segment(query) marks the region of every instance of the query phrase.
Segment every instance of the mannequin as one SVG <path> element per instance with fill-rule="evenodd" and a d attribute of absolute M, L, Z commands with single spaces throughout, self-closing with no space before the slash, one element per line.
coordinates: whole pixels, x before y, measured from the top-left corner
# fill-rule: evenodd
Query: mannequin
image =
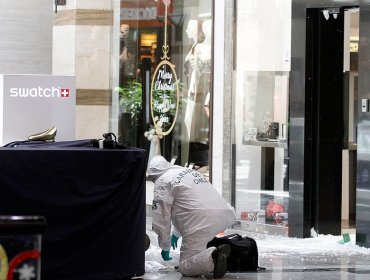
<path fill-rule="evenodd" d="M 191 62 L 194 69 L 192 77 L 195 81 L 195 97 L 194 95 L 195 106 L 193 115 L 193 119 L 191 131 L 190 140 L 195 142 L 208 143 L 209 121 L 209 106 L 211 82 L 212 52 L 212 20 L 205 20 L 202 25 L 202 29 L 204 34 L 204 38 L 203 42 L 197 44 L 194 49 L 194 55 Z"/>
<path fill-rule="evenodd" d="M 120 69 L 120 83 L 126 81 L 128 77 L 133 78 L 136 74 L 136 56 L 129 50 L 128 45 L 129 38 L 130 32 L 130 28 L 128 24 L 121 24 L 120 31 L 120 53 L 119 57 Z"/>
<path fill-rule="evenodd" d="M 190 75 L 190 81 L 188 85 L 188 98 L 184 121 L 189 143 L 201 143 L 208 146 L 209 124 L 209 112 L 208 108 L 210 95 L 211 72 L 212 60 L 211 54 L 212 40 L 212 20 L 207 20 L 201 25 L 202 29 L 202 32 L 192 32 L 195 28 L 200 26 L 199 22 L 195 20 L 191 20 L 188 24 L 187 31 L 188 37 L 192 39 L 194 43 L 191 47 L 190 50 L 185 59 L 185 65 L 190 64 L 192 70 L 185 73 Z M 181 157 L 182 159 L 182 164 L 186 163 L 189 157 L 189 163 L 191 163 L 192 153 L 194 151 L 189 151 L 189 146 L 183 145 Z"/>
<path fill-rule="evenodd" d="M 196 51 L 196 55 L 198 58 L 197 69 L 201 75 L 199 79 L 199 91 L 204 94 L 204 109 L 209 119 L 209 103 L 210 97 L 211 79 L 212 53 L 212 20 L 206 20 L 202 25 L 203 33 L 204 31 L 205 38 L 203 42 L 197 45 Z"/>
<path fill-rule="evenodd" d="M 185 74 L 190 81 L 188 83 L 189 87 L 188 88 L 188 97 L 189 97 L 193 96 L 196 92 L 196 72 L 193 71 L 194 63 L 194 54 L 197 44 L 203 41 L 204 39 L 204 34 L 202 30 L 201 22 L 197 20 L 189 20 L 186 31 L 187 34 L 189 39 L 191 39 L 192 43 L 189 51 L 185 58 L 185 62 L 184 66 L 185 70 Z"/>
<path fill-rule="evenodd" d="M 195 47 L 195 51 L 194 56 L 196 57 L 196 61 L 194 61 L 194 65 L 195 65 L 197 70 L 200 74 L 205 73 L 210 73 L 211 71 L 211 61 L 212 33 L 212 20 L 206 20 L 202 25 L 202 29 L 205 37 L 204 40 Z"/>
<path fill-rule="evenodd" d="M 127 24 L 122 24 L 120 28 L 120 36 L 121 44 L 120 49 L 121 47 L 120 56 L 120 65 L 122 68 L 122 64 L 127 61 L 128 57 L 127 52 L 127 40 L 129 33 L 129 25 Z"/>
<path fill-rule="evenodd" d="M 184 68 L 184 73 L 187 79 L 188 92 L 187 93 L 188 97 L 188 101 L 186 102 L 186 106 L 184 120 L 183 124 L 185 125 L 184 131 L 186 131 L 186 135 L 184 135 L 184 141 L 181 147 L 181 165 L 184 165 L 188 163 L 189 151 L 189 146 L 191 133 L 191 129 L 192 123 L 195 104 L 194 100 L 196 95 L 197 89 L 196 90 L 197 71 L 194 71 L 195 49 L 198 44 L 204 40 L 204 35 L 202 29 L 201 22 L 197 20 L 191 19 L 188 23 L 186 30 L 186 33 L 190 41 L 190 46 L 189 51 L 185 57 Z"/>

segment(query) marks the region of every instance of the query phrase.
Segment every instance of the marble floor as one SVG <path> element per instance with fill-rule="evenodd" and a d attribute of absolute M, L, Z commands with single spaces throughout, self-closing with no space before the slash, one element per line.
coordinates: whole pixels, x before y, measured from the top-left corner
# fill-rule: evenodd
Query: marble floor
<path fill-rule="evenodd" d="M 267 269 L 263 272 L 235 273 L 227 273 L 223 279 L 275 280 L 315 280 L 349 280 L 353 279 L 360 280 L 370 280 L 370 249 L 358 247 L 353 240 L 349 243 L 341 245 L 336 241 L 342 237 L 327 236 L 323 236 L 315 238 L 301 239 L 282 237 L 277 237 L 252 233 L 244 233 L 255 238 L 259 248 L 259 265 Z M 146 253 L 146 274 L 140 278 L 144 280 L 151 279 L 178 280 L 176 279 L 213 279 L 212 274 L 199 277 L 184 277 L 174 268 L 178 262 L 179 250 L 171 251 L 173 258 L 170 262 L 164 262 L 160 257 L 160 249 L 157 242 L 155 233 L 151 231 L 151 224 L 147 220 L 147 233 L 151 241 L 151 245 L 149 249 Z M 351 235 L 351 239 L 356 235 Z"/>

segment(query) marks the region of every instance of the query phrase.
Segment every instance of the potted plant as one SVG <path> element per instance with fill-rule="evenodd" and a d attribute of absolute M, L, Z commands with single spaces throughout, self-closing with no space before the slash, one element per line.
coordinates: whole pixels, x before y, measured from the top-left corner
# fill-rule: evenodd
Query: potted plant
<path fill-rule="evenodd" d="M 123 86 L 116 89 L 119 94 L 120 116 L 119 124 L 118 141 L 122 143 L 127 142 L 134 146 L 137 146 L 137 132 L 140 121 L 142 109 L 142 84 L 134 80 L 130 80 L 125 82 Z"/>

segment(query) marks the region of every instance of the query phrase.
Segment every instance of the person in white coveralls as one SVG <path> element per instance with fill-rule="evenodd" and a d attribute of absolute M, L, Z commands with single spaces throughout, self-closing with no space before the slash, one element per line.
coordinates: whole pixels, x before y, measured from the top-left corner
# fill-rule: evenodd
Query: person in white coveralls
<path fill-rule="evenodd" d="M 212 238 L 232 225 L 236 218 L 235 211 L 215 189 L 208 180 L 195 170 L 171 164 L 163 156 L 155 156 L 150 162 L 148 168 L 148 178 L 155 183 L 152 208 L 153 212 L 153 219 L 152 226 L 157 235 L 162 257 L 165 260 L 171 260 L 170 251 L 171 245 L 174 250 L 177 246 L 178 237 L 182 237 L 180 252 L 179 271 L 185 276 L 198 276 L 213 272 L 214 278 L 222 278 L 227 270 L 227 259 L 230 254 L 230 245 L 224 245 L 206 248 L 207 244 Z M 173 226 L 171 235 L 171 222 Z"/>

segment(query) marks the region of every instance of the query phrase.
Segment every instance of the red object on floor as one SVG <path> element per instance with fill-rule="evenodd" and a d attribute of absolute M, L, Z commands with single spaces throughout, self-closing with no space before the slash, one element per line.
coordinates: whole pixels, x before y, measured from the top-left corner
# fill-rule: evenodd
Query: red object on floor
<path fill-rule="evenodd" d="M 275 213 L 285 212 L 284 211 L 284 206 L 282 204 L 276 203 L 272 201 L 269 201 L 268 205 L 266 207 L 266 217 L 271 218 L 273 218 Z"/>

